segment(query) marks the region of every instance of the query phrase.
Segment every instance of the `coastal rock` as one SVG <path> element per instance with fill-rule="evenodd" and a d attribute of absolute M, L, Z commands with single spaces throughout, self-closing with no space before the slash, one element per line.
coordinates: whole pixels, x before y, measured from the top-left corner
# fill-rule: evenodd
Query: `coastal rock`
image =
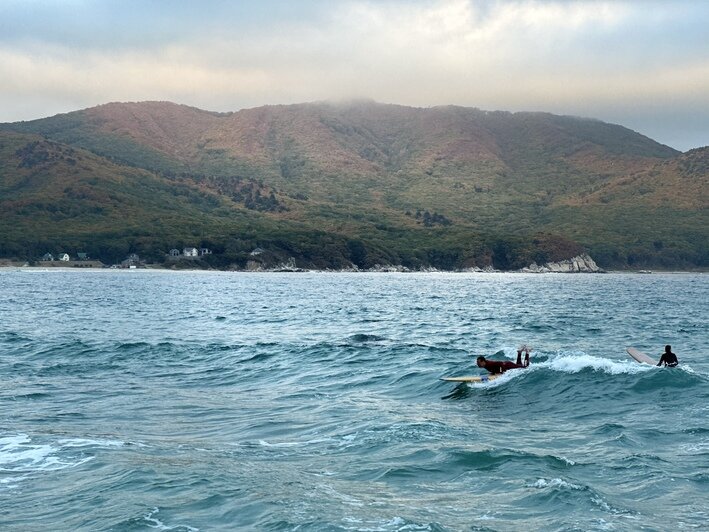
<path fill-rule="evenodd" d="M 500 273 L 500 270 L 495 269 L 493 266 L 489 265 L 482 268 L 477 266 L 465 268 L 458 271 L 464 273 Z"/>
<path fill-rule="evenodd" d="M 401 265 L 385 265 L 375 264 L 373 267 L 368 269 L 368 272 L 389 273 L 393 273 L 410 272 L 409 268 Z"/>
<path fill-rule="evenodd" d="M 525 273 L 599 273 L 603 271 L 588 254 L 583 254 L 572 258 L 556 262 L 550 262 L 540 266 L 533 262 L 527 267 L 520 270 Z"/>
<path fill-rule="evenodd" d="M 249 271 L 262 271 L 263 269 L 262 265 L 260 262 L 249 260 L 251 261 L 247 261 L 246 266 L 246 270 Z"/>
<path fill-rule="evenodd" d="M 304 272 L 308 270 L 298 267 L 296 264 L 295 258 L 291 257 L 286 261 L 281 263 L 270 269 L 269 271 L 276 272 Z"/>

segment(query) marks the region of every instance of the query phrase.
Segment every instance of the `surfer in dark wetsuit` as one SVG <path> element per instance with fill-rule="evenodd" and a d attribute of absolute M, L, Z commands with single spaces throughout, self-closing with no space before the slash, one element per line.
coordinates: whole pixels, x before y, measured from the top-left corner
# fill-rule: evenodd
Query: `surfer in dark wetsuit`
<path fill-rule="evenodd" d="M 674 367 L 678 365 L 678 360 L 676 355 L 671 351 L 671 345 L 665 345 L 665 351 L 662 355 L 659 362 L 658 362 L 657 366 L 661 366 L 664 362 L 664 367 Z"/>
<path fill-rule="evenodd" d="M 488 360 L 483 356 L 477 357 L 477 366 L 485 369 L 492 374 L 501 374 L 508 370 L 512 369 L 525 368 L 529 366 L 529 354 L 530 350 L 526 345 L 517 350 L 517 359 L 516 363 L 509 361 L 500 361 Z M 524 364 L 522 361 L 522 352 L 525 352 Z"/>

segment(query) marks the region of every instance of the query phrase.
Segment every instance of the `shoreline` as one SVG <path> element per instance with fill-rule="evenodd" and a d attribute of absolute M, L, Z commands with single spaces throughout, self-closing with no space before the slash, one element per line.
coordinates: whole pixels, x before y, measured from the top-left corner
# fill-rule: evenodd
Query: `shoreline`
<path fill-rule="evenodd" d="M 534 272 L 519 270 L 495 270 L 491 269 L 479 270 L 438 270 L 433 268 L 417 270 L 390 268 L 385 268 L 361 270 L 345 269 L 341 270 L 303 269 L 284 269 L 280 268 L 252 270 L 242 269 L 204 269 L 200 268 L 188 269 L 177 269 L 154 266 L 135 268 L 119 268 L 88 266 L 32 266 L 25 264 L 0 264 L 0 271 L 7 270 L 33 272 L 153 272 L 180 273 L 224 273 L 247 274 L 266 274 L 281 273 L 304 274 L 312 273 L 323 274 L 435 274 L 469 274 L 482 275 L 497 274 L 544 275 L 582 275 L 611 275 L 615 274 L 638 275 L 671 275 L 694 274 L 707 274 L 709 270 L 605 270 L 601 272 Z"/>

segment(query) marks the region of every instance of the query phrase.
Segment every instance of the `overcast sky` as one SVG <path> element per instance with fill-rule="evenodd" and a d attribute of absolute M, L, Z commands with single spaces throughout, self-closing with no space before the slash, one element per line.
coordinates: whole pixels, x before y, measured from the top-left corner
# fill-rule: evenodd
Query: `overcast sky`
<path fill-rule="evenodd" d="M 230 111 L 267 104 L 359 98 L 423 107 L 452 104 L 495 110 L 532 110 L 593 117 L 629 127 L 680 150 L 709 145 L 709 1 L 589 1 L 371 0 L 247 1 L 207 0 L 0 0 L 0 122 L 33 119 L 113 101 L 167 100 L 217 111 Z"/>

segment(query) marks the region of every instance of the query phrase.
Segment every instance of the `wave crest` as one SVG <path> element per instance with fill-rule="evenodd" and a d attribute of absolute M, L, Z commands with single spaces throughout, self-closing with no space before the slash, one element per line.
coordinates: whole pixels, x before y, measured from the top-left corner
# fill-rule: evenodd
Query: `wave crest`
<path fill-rule="evenodd" d="M 554 358 L 550 360 L 530 367 L 544 367 L 556 371 L 567 373 L 577 373 L 584 370 L 589 369 L 615 375 L 622 374 L 637 374 L 652 371 L 654 367 L 647 365 L 639 364 L 635 362 L 616 361 L 609 359 L 588 355 L 567 356 Z"/>

